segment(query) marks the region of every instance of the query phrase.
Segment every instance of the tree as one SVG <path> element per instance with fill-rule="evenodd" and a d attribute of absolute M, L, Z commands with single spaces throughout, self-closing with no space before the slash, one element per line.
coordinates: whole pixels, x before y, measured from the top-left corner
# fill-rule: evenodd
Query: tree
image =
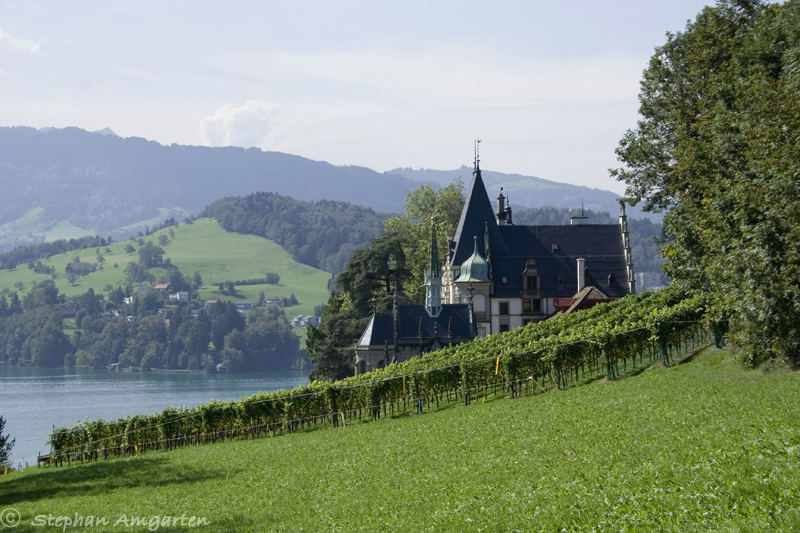
<path fill-rule="evenodd" d="M 364 316 L 356 311 L 345 294 L 338 293 L 332 293 L 325 308 L 319 326 L 309 325 L 307 329 L 306 347 L 309 358 L 315 366 L 308 378 L 312 380 L 338 380 L 354 374 L 355 353 L 354 349 L 356 342 L 369 321 L 369 316 Z"/>
<path fill-rule="evenodd" d="M 406 266 L 414 282 L 407 287 L 407 292 L 412 301 L 423 302 L 425 296 L 423 283 L 424 273 L 430 262 L 430 247 L 431 223 L 435 226 L 440 259 L 447 256 L 447 239 L 454 236 L 465 200 L 463 185 L 458 179 L 446 187 L 436 190 L 426 184 L 407 194 L 405 212 L 386 221 L 386 231 L 398 233 L 401 237 L 403 250 L 406 257 Z"/>
<path fill-rule="evenodd" d="M 373 312 L 386 312 L 391 308 L 395 287 L 402 294 L 405 280 L 411 275 L 406 266 L 406 258 L 403 247 L 404 239 L 400 233 L 388 231 L 381 236 L 372 240 L 369 247 L 356 250 L 348 263 L 347 268 L 336 278 L 336 287 L 347 294 L 348 298 L 356 312 L 361 316 L 367 316 Z"/>
<path fill-rule="evenodd" d="M 146 268 L 149 268 L 161 265 L 163 261 L 164 250 L 160 247 L 149 241 L 141 247 L 138 253 L 139 263 Z"/>
<path fill-rule="evenodd" d="M 6 422 L 2 416 L 0 416 L 0 464 L 7 463 L 10 457 L 11 451 L 15 443 L 15 439 L 11 439 L 9 435 L 4 433 L 4 428 Z"/>
<path fill-rule="evenodd" d="M 102 303 L 103 298 L 102 295 L 96 295 L 93 289 L 89 288 L 86 293 L 83 294 L 76 297 L 77 305 L 82 309 L 86 311 L 89 315 L 94 316 L 98 314 L 102 311 Z"/>
<path fill-rule="evenodd" d="M 64 362 L 64 357 L 70 347 L 69 341 L 63 332 L 63 328 L 60 319 L 53 318 L 46 323 L 44 327 L 37 329 L 30 338 L 30 346 L 31 360 L 34 366 L 43 367 L 48 367 L 63 366 Z"/>
<path fill-rule="evenodd" d="M 428 186 L 423 186 L 408 194 L 406 205 L 406 212 L 387 221 L 385 234 L 371 240 L 369 246 L 355 251 L 342 272 L 335 279 L 333 291 L 321 315 L 319 327 L 309 326 L 307 330 L 307 353 L 315 367 L 310 375 L 310 379 L 329 380 L 341 379 L 354 373 L 354 346 L 367 324 L 372 313 L 389 313 L 396 298 L 400 304 L 424 301 L 424 272 L 430 261 L 431 222 L 435 224 L 441 257 L 446 257 L 446 238 L 453 236 L 464 204 L 463 185 L 457 181 L 438 191 Z"/>
<path fill-rule="evenodd" d="M 335 287 L 322 314 L 319 326 L 308 326 L 306 347 L 309 359 L 314 363 L 315 368 L 310 375 L 310 379 L 327 380 L 341 379 L 354 373 L 354 347 L 373 312 L 385 313 L 391 311 L 396 287 L 399 303 L 408 303 L 408 298 L 403 292 L 404 282 L 409 276 L 404 253 L 402 236 L 395 232 L 386 232 L 380 237 L 372 240 L 370 247 L 356 250 L 344 271 L 336 278 Z"/>
<path fill-rule="evenodd" d="M 243 331 L 245 328 L 245 320 L 242 314 L 237 309 L 235 304 L 231 302 L 220 302 L 216 307 L 211 317 L 211 340 L 217 350 L 221 350 L 224 345 L 224 338 L 232 331 L 236 330 Z"/>
<path fill-rule="evenodd" d="M 169 237 L 165 234 L 161 234 L 160 236 L 159 234 L 159 243 L 161 246 L 165 246 L 167 245 L 169 241 Z"/>
<path fill-rule="evenodd" d="M 180 270 L 176 268 L 169 269 L 167 276 L 170 290 L 175 291 L 187 291 L 191 289 L 191 285 L 185 278 Z"/>
<path fill-rule="evenodd" d="M 132 244 L 127 244 L 124 249 L 127 254 L 131 254 L 135 253 L 136 250 Z"/>
<path fill-rule="evenodd" d="M 246 345 L 244 352 L 244 367 L 248 370 L 252 371 L 284 369 L 295 365 L 299 356 L 299 339 L 292 329 L 282 310 L 276 307 L 271 307 L 255 309 L 248 313 L 244 337 Z"/>
<path fill-rule="evenodd" d="M 129 262 L 125 269 L 126 277 L 127 282 L 131 284 L 140 282 L 145 281 L 149 278 L 149 274 L 144 266 L 138 263 L 132 262 Z"/>
<path fill-rule="evenodd" d="M 59 294 L 54 282 L 51 278 L 39 282 L 33 286 L 31 290 L 26 296 L 24 300 L 24 308 L 27 310 L 57 303 Z"/>
<path fill-rule="evenodd" d="M 800 195 L 800 180 L 797 175 L 800 153 L 800 3 L 766 4 L 756 0 L 728 0 L 704 9 L 682 34 L 671 35 L 653 56 L 641 82 L 639 120 L 636 128 L 625 133 L 616 152 L 624 166 L 611 172 L 627 184 L 627 194 L 635 201 L 643 201 L 648 210 L 666 210 L 664 233 L 674 240 L 664 248 L 665 272 L 679 284 L 709 293 L 711 314 L 720 324 L 730 319 L 734 339 L 744 348 L 749 365 L 774 357 L 800 364 Z"/>

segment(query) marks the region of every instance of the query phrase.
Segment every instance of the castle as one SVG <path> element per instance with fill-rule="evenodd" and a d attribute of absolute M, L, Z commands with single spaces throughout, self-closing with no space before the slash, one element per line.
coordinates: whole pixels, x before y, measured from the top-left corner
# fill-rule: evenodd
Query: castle
<path fill-rule="evenodd" d="M 410 358 L 435 349 L 510 330 L 563 313 L 585 308 L 600 302 L 610 301 L 635 292 L 635 281 L 624 204 L 620 204 L 619 224 L 587 224 L 584 216 L 572 217 L 570 225 L 513 225 L 511 209 L 501 191 L 494 211 L 484 185 L 476 152 L 473 177 L 454 238 L 448 240 L 447 255 L 443 267 L 438 258 L 435 234 L 431 240 L 431 262 L 425 274 L 426 305 L 394 305 L 392 314 L 374 314 L 356 347 L 356 374 L 361 373 Z"/>

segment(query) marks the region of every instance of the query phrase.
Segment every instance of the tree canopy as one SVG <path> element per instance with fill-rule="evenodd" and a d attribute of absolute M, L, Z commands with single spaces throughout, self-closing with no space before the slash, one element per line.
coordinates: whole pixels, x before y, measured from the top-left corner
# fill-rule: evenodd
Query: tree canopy
<path fill-rule="evenodd" d="M 732 337 L 743 345 L 749 364 L 757 364 L 766 358 L 778 358 L 800 363 L 800 182 L 800 1 L 769 5 L 756 0 L 724 0 L 714 7 L 707 7 L 680 33 L 670 35 L 651 59 L 641 82 L 639 121 L 622 139 L 616 152 L 624 166 L 611 172 L 627 184 L 627 194 L 650 210 L 667 210 L 664 231 L 673 241 L 665 247 L 665 272 L 680 284 L 709 292 L 717 320 L 731 320 Z"/>
<path fill-rule="evenodd" d="M 399 303 L 424 302 L 424 271 L 430 260 L 431 224 L 435 224 L 440 251 L 440 257 L 446 257 L 446 238 L 454 234 L 464 201 L 462 183 L 457 182 L 437 190 L 425 185 L 408 194 L 405 213 L 387 221 L 385 234 L 372 239 L 369 246 L 358 250 L 352 255 L 344 271 L 337 276 L 334 289 L 323 312 L 319 327 L 310 326 L 308 330 L 307 347 L 308 355 L 316 367 L 310 377 L 314 379 L 340 379 L 354 373 L 354 346 L 367 324 L 372 313 L 390 313 L 395 296 Z"/>

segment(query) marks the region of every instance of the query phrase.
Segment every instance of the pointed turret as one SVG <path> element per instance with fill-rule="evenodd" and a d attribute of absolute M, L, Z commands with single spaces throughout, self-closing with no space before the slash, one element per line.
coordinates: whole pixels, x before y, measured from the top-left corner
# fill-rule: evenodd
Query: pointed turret
<path fill-rule="evenodd" d="M 435 225 L 431 219 L 431 238 L 430 263 L 425 273 L 426 301 L 426 310 L 431 317 L 436 317 L 440 314 L 442 306 L 441 293 L 442 286 L 441 269 L 438 256 L 438 247 L 436 238 Z"/>
<path fill-rule="evenodd" d="M 486 227 L 489 243 L 493 251 L 506 251 L 507 247 L 498 227 L 496 218 L 483 181 L 481 175 L 478 156 L 476 152 L 473 177 L 456 231 L 455 244 L 450 264 L 457 267 L 472 254 L 473 248 L 472 236 L 483 234 Z M 484 256 L 489 254 L 485 245 L 480 251 Z"/>

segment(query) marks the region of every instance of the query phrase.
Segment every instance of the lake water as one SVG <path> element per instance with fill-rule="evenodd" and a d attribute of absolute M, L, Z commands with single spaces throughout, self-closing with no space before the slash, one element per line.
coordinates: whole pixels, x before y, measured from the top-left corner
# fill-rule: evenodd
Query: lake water
<path fill-rule="evenodd" d="M 0 365 L 0 415 L 7 421 L 4 432 L 17 440 L 11 455 L 11 463 L 36 465 L 36 454 L 50 451 L 46 441 L 53 427 L 72 426 L 86 419 L 114 419 L 136 414 L 150 414 L 162 411 L 166 407 L 189 407 L 215 400 L 237 400 L 258 392 L 292 388 L 308 382 L 306 371 L 267 372 L 244 374 L 132 373 L 81 368 L 71 369 L 54 369 Z"/>

